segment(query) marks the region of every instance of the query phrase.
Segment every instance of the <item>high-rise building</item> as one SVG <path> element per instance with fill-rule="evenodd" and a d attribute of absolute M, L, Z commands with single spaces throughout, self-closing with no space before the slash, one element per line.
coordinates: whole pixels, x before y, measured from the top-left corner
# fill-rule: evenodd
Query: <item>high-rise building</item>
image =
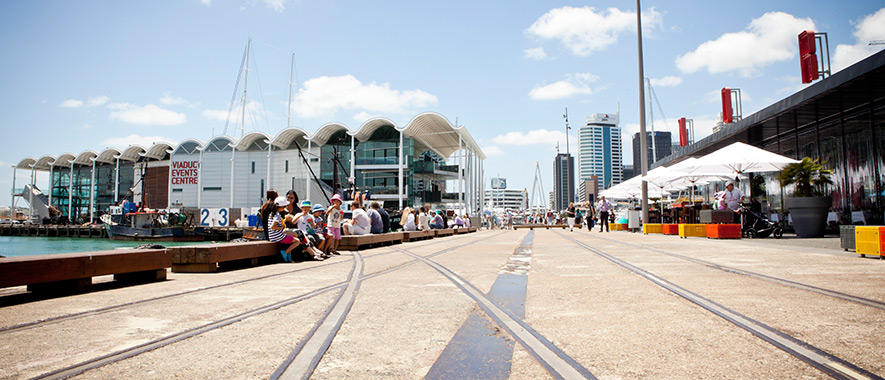
<path fill-rule="evenodd" d="M 598 176 L 591 176 L 591 178 L 584 180 L 579 181 L 578 194 L 577 202 L 581 203 L 585 203 L 589 202 L 592 203 L 596 201 L 597 195 L 599 193 L 598 186 Z"/>
<path fill-rule="evenodd" d="M 671 138 L 671 132 L 662 132 L 658 131 L 654 132 L 654 146 L 651 141 L 652 132 L 647 132 L 649 147 L 648 145 L 647 153 L 649 169 L 653 163 L 671 154 L 672 143 Z M 636 175 L 641 175 L 641 157 L 639 153 L 640 137 L 640 133 L 635 133 L 633 136 L 632 146 L 633 144 L 633 167 Z M 653 159 L 653 147 L 655 152 Z"/>
<path fill-rule="evenodd" d="M 574 172 L 574 157 L 569 154 L 558 153 L 554 162 L 554 209 L 558 210 L 562 210 L 568 207 L 569 203 L 574 202 L 574 191 L 575 187 Z"/>
<path fill-rule="evenodd" d="M 579 152 L 578 156 L 579 164 L 578 176 L 581 181 L 586 180 L 593 176 L 597 176 L 599 187 L 603 189 L 609 188 L 623 181 L 622 165 L 623 161 L 621 130 L 618 126 L 619 114 L 601 114 L 597 113 L 587 118 L 584 126 L 579 129 Z"/>

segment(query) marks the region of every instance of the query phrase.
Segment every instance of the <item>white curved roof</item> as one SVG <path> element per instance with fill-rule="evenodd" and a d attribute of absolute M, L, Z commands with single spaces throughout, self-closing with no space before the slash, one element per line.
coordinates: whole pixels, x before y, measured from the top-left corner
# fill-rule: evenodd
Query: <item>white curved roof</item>
<path fill-rule="evenodd" d="M 385 126 L 390 126 L 396 129 L 396 124 L 391 120 L 386 118 L 380 117 L 375 117 L 364 122 L 354 134 L 353 133 L 354 137 L 360 141 L 367 141 L 374 133 L 378 129 Z"/>
<path fill-rule="evenodd" d="M 302 143 L 301 139 L 308 139 L 315 144 L 324 145 L 334 135 L 342 130 L 360 141 L 368 141 L 380 127 L 391 126 L 404 135 L 414 139 L 431 149 L 441 156 L 447 158 L 458 150 L 460 136 L 462 147 L 476 153 L 482 160 L 486 157 L 476 142 L 463 126 L 455 126 L 441 114 L 434 112 L 425 112 L 414 117 L 403 127 L 398 126 L 390 119 L 383 117 L 374 117 L 367 120 L 355 130 L 342 123 L 332 122 L 322 125 L 312 134 L 300 128 L 292 127 L 284 129 L 272 138 L 263 132 L 255 131 L 249 133 L 238 140 L 226 135 L 217 135 L 205 143 L 199 140 L 190 138 L 176 144 L 165 142 L 156 142 L 148 148 L 138 145 L 131 145 L 122 150 L 107 148 L 100 153 L 88 150 L 76 155 L 65 153 L 56 157 L 49 155 L 38 158 L 28 157 L 21 160 L 14 168 L 19 169 L 49 170 L 51 166 L 66 166 L 71 164 L 92 165 L 92 158 L 99 162 L 112 163 L 118 158 L 129 161 L 137 161 L 144 157 L 148 159 L 158 160 L 166 158 L 169 151 L 176 150 L 186 143 L 194 143 L 200 151 L 211 147 L 224 149 L 229 143 L 235 145 L 237 150 L 245 150 L 258 140 L 269 140 L 274 145 L 283 149 L 289 148 L 293 142 Z"/>
<path fill-rule="evenodd" d="M 273 145 L 284 149 L 290 146 L 292 142 L 296 142 L 301 143 L 303 138 L 308 136 L 307 132 L 299 128 L 294 127 L 290 127 L 283 130 L 278 133 L 276 137 L 273 138 L 272 143 Z"/>
<path fill-rule="evenodd" d="M 272 140 L 269 136 L 259 131 L 252 131 L 245 135 L 238 141 L 236 145 L 236 149 L 243 151 L 245 150 L 257 141 Z"/>
<path fill-rule="evenodd" d="M 176 154 L 181 152 L 179 151 L 183 149 L 190 144 L 193 144 L 196 148 L 192 151 L 186 151 L 186 153 L 194 153 L 202 149 L 206 145 L 201 141 L 197 139 L 189 138 L 180 142 L 174 149 Z"/>
<path fill-rule="evenodd" d="M 146 152 L 145 148 L 139 145 L 129 145 L 126 149 L 122 151 L 121 159 L 129 161 L 136 161 Z"/>
<path fill-rule="evenodd" d="M 33 167 L 38 170 L 49 170 L 50 168 L 56 160 L 55 156 L 45 155 L 36 160 L 36 162 Z"/>
<path fill-rule="evenodd" d="M 112 148 L 107 148 L 98 155 L 95 161 L 106 163 L 115 163 L 117 158 L 122 153 L 118 149 Z"/>
<path fill-rule="evenodd" d="M 345 125 L 340 123 L 335 122 L 331 122 L 323 125 L 312 135 L 309 138 L 315 143 L 322 145 L 326 144 L 329 139 L 336 133 L 344 129 L 348 134 L 353 135 L 355 132 L 351 129 Z"/>

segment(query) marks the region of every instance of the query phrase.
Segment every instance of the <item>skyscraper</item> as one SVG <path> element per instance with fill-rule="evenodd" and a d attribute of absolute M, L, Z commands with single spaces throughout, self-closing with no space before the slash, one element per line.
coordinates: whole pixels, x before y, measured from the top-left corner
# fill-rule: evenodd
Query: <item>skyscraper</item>
<path fill-rule="evenodd" d="M 594 176 L 598 177 L 600 189 L 607 189 L 623 181 L 621 128 L 618 126 L 619 114 L 597 114 L 587 117 L 585 125 L 580 128 L 578 133 L 579 141 L 579 181 L 587 180 Z"/>
<path fill-rule="evenodd" d="M 658 131 L 654 132 L 654 147 L 652 144 L 652 132 L 647 132 L 648 140 L 648 146 L 647 155 L 649 167 L 650 168 L 651 164 L 671 154 L 672 150 L 671 132 L 664 132 Z M 634 133 L 632 142 L 633 150 L 633 166 L 635 174 L 639 175 L 641 172 L 640 164 L 641 158 L 639 151 L 640 137 L 639 133 Z M 655 153 L 653 158 L 653 146 Z"/>
<path fill-rule="evenodd" d="M 554 163 L 554 200 L 553 205 L 555 210 L 562 210 L 568 207 L 569 203 L 574 202 L 574 188 L 575 184 L 574 177 L 574 157 L 569 154 L 559 153 L 556 157 Z"/>

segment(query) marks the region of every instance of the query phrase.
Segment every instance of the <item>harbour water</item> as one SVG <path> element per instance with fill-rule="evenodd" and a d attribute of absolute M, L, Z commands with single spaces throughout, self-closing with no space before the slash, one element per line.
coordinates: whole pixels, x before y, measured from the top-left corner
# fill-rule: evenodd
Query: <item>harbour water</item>
<path fill-rule="evenodd" d="M 44 237 L 0 236 L 0 255 L 8 257 L 77 252 L 98 251 L 137 246 L 149 242 L 133 241 L 121 241 L 108 239 L 86 238 Z M 166 247 L 186 245 L 204 244 L 208 242 L 154 242 Z"/>

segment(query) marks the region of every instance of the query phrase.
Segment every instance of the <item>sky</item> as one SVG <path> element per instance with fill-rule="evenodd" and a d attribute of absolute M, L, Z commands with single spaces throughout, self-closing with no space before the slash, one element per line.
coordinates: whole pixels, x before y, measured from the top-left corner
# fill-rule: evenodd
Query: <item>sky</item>
<path fill-rule="evenodd" d="M 251 38 L 245 132 L 256 130 L 274 136 L 289 125 L 312 133 L 327 122 L 340 122 L 354 129 L 370 118 L 381 115 L 404 127 L 418 113 L 433 111 L 466 128 L 485 152 L 486 187 L 491 177 L 506 177 L 509 188 L 532 189 L 537 162 L 545 192 L 552 191 L 553 165 L 557 145 L 565 152 L 566 134 L 563 114 L 568 107 L 571 151 L 577 146 L 577 129 L 590 114 L 619 112 L 624 142 L 624 164 L 632 164 L 632 134 L 639 130 L 639 86 L 635 3 L 626 1 L 448 1 L 176 0 L 106 2 L 108 1 L 0 1 L 0 131 L 0 188 L 12 189 L 13 166 L 25 157 L 38 157 L 165 141 L 175 144 L 190 137 L 205 141 L 218 134 L 240 137 L 238 122 L 225 123 L 235 91 L 245 48 Z M 644 73 L 651 81 L 656 98 L 648 125 L 676 136 L 678 117 L 694 119 L 697 140 L 710 134 L 720 112 L 719 90 L 724 87 L 740 88 L 744 117 L 802 89 L 796 36 L 804 29 L 827 33 L 833 72 L 838 71 L 885 47 L 869 41 L 885 40 L 885 3 L 878 1 L 763 1 L 749 0 L 727 4 L 713 1 L 642 1 Z M 295 54 L 291 109 L 288 104 L 291 54 Z M 29 181 L 29 171 L 16 170 L 16 188 Z M 47 188 L 47 173 L 37 175 L 37 187 Z M 4 190 L 0 205 L 9 205 L 10 198 Z"/>

